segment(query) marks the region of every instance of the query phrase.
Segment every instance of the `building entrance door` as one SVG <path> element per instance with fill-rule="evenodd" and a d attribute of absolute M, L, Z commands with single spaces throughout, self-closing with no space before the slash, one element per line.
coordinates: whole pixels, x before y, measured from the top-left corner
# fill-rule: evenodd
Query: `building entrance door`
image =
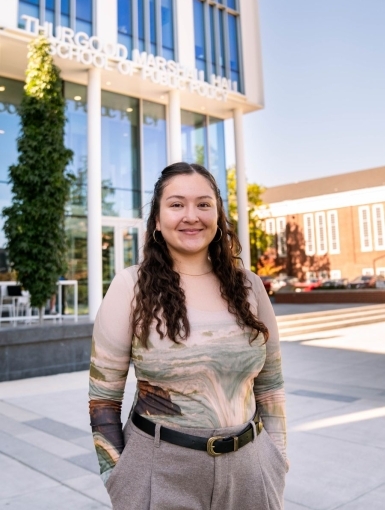
<path fill-rule="evenodd" d="M 102 217 L 102 262 L 103 284 L 103 297 L 107 291 L 110 284 L 116 273 L 127 267 L 138 263 L 142 236 L 142 220 L 129 220 L 121 218 Z"/>

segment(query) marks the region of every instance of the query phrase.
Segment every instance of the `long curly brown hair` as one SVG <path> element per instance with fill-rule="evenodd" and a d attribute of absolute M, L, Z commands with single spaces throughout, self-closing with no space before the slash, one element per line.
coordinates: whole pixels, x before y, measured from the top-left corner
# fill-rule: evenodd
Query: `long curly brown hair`
<path fill-rule="evenodd" d="M 136 302 L 133 314 L 134 333 L 139 339 L 142 345 L 146 347 L 151 324 L 155 318 L 157 331 L 162 339 L 167 335 L 170 340 L 179 343 L 189 337 L 190 331 L 184 292 L 180 284 L 180 274 L 173 269 L 173 262 L 166 244 L 159 231 L 153 236 L 160 210 L 160 201 L 165 187 L 169 180 L 176 176 L 198 173 L 207 179 L 216 196 L 218 215 L 218 226 L 222 232 L 221 239 L 217 242 L 217 235 L 209 245 L 208 249 L 214 273 L 220 282 L 220 291 L 222 298 L 228 303 L 228 311 L 236 317 L 237 324 L 243 329 L 250 328 L 250 343 L 261 333 L 266 342 L 268 338 L 268 328 L 255 317 L 250 308 L 248 297 L 251 287 L 245 272 L 240 265 L 241 246 L 232 225 L 226 217 L 219 189 L 213 176 L 201 165 L 181 162 L 166 166 L 155 185 L 150 212 L 147 222 L 143 252 L 144 257 L 138 271 L 138 280 L 136 286 Z"/>

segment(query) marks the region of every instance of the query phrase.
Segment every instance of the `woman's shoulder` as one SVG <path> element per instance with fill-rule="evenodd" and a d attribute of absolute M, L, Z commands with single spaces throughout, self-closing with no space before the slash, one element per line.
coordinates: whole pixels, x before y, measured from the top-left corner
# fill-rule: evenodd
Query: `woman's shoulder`
<path fill-rule="evenodd" d="M 135 286 L 136 283 L 138 279 L 138 273 L 139 265 L 134 265 L 125 268 L 116 274 L 116 276 L 125 280 L 127 284 L 131 287 Z"/>
<path fill-rule="evenodd" d="M 264 286 L 260 277 L 252 271 L 247 269 L 243 269 L 246 275 L 246 280 L 250 283 L 251 287 L 251 291 L 257 301 L 259 301 L 262 291 L 264 291 Z"/>
<path fill-rule="evenodd" d="M 255 286 L 258 290 L 262 284 L 262 281 L 260 277 L 252 271 L 247 269 L 243 269 L 244 273 L 245 272 L 247 280 L 250 282 L 254 289 Z"/>
<path fill-rule="evenodd" d="M 119 283 L 119 286 L 125 286 L 131 292 L 132 292 L 138 279 L 138 273 L 139 265 L 134 266 L 130 266 L 123 269 L 116 274 L 113 283 L 116 283 L 116 287 Z"/>

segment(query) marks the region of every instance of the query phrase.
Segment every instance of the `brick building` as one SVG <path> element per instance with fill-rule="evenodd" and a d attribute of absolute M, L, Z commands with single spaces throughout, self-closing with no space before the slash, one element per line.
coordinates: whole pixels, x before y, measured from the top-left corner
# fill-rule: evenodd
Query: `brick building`
<path fill-rule="evenodd" d="M 269 205 L 261 210 L 267 232 L 275 236 L 273 255 L 276 259 L 277 265 L 282 265 L 287 274 L 311 277 L 320 276 L 351 279 L 362 274 L 385 274 L 385 167 L 381 167 L 268 188 L 263 197 L 264 202 Z"/>

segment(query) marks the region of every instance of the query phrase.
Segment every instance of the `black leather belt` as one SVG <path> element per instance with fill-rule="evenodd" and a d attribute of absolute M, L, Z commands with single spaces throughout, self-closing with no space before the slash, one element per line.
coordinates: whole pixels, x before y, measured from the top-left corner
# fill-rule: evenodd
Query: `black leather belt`
<path fill-rule="evenodd" d="M 250 423 L 238 436 L 214 436 L 209 438 L 205 438 L 184 433 L 178 431 L 161 426 L 160 431 L 160 440 L 183 447 L 207 452 L 210 456 L 216 456 L 235 451 L 252 441 L 254 436 L 253 427 Z M 131 419 L 135 426 L 144 432 L 154 437 L 155 433 L 156 424 L 133 411 Z M 263 424 L 257 414 L 253 421 L 256 423 L 257 436 L 263 430 Z"/>

